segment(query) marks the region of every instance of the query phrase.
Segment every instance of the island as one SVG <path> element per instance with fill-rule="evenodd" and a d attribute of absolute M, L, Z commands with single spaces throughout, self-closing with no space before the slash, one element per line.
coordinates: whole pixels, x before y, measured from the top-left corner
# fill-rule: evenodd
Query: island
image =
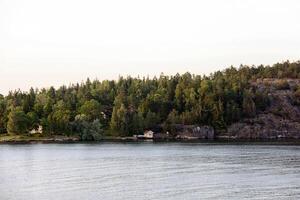
<path fill-rule="evenodd" d="M 179 140 L 283 140 L 300 140 L 300 62 L 291 62 L 287 61 L 269 66 L 250 66 L 242 65 L 238 68 L 230 67 L 222 71 L 218 71 L 207 76 L 196 75 L 188 73 L 169 76 L 162 74 L 158 77 L 151 78 L 147 77 L 140 78 L 126 77 L 121 77 L 117 80 L 91 80 L 66 86 L 35 89 L 31 88 L 29 92 L 20 90 L 10 91 L 7 96 L 0 95 L 0 143 L 19 142 L 71 142 L 117 140 L 162 140 L 166 141 Z"/>

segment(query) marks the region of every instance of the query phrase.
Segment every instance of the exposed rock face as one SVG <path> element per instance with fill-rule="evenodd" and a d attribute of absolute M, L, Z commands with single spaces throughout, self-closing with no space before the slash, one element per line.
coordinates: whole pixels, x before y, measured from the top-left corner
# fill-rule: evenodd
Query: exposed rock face
<path fill-rule="evenodd" d="M 289 87 L 284 89 L 280 89 L 276 88 L 276 86 L 280 80 L 276 79 L 263 79 L 265 80 L 260 80 L 252 84 L 257 90 L 267 92 L 270 100 L 270 105 L 263 113 L 259 113 L 255 118 L 245 119 L 238 123 L 232 124 L 228 129 L 228 137 L 232 138 L 241 139 L 274 139 L 283 138 L 300 139 L 300 107 L 295 104 L 294 89 L 298 86 L 300 86 L 300 80 L 296 79 L 295 80 L 291 79 L 286 80 L 289 86 Z"/>
<path fill-rule="evenodd" d="M 232 125 L 228 128 L 228 135 L 230 138 L 243 139 L 270 139 L 291 138 L 300 139 L 300 123 L 298 122 L 287 119 L 284 119 L 273 114 L 260 114 L 256 118 L 244 120 L 244 122 L 236 123 Z"/>
<path fill-rule="evenodd" d="M 205 126 L 189 125 L 177 125 L 175 126 L 176 132 L 176 138 L 183 139 L 214 139 L 215 134 L 213 128 L 209 126 Z"/>

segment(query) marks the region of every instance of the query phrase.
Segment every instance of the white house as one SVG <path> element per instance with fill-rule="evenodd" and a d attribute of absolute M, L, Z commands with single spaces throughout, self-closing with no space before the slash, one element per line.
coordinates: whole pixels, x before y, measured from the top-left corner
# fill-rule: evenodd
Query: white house
<path fill-rule="evenodd" d="M 31 134 L 42 134 L 43 132 L 43 128 L 40 124 L 38 127 L 39 128 L 35 128 L 28 132 Z"/>
<path fill-rule="evenodd" d="M 150 130 L 149 131 L 145 131 L 144 134 L 144 138 L 147 139 L 153 139 L 154 137 L 154 132 Z"/>

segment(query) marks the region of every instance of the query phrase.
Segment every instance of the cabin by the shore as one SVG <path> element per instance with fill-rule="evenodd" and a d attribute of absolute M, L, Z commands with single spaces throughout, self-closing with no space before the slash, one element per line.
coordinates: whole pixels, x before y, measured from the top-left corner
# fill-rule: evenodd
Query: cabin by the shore
<path fill-rule="evenodd" d="M 154 139 L 155 134 L 152 130 L 148 130 L 146 131 L 145 131 L 143 135 L 134 135 L 134 138 L 139 139 Z"/>
<path fill-rule="evenodd" d="M 146 131 L 144 133 L 144 138 L 147 139 L 153 139 L 154 137 L 154 132 L 150 130 Z"/>
<path fill-rule="evenodd" d="M 43 128 L 40 124 L 38 127 L 34 128 L 30 131 L 28 132 L 31 134 L 42 134 L 43 132 Z"/>

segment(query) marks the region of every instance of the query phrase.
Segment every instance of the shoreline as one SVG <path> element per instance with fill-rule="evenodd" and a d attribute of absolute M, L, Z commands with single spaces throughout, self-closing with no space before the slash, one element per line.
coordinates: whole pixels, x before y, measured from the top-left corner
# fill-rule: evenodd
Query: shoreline
<path fill-rule="evenodd" d="M 77 137 L 59 136 L 37 137 L 33 137 L 27 136 L 29 137 L 19 136 L 0 136 L 0 144 L 41 144 L 63 144 L 86 143 L 94 144 L 101 143 L 105 143 L 109 142 L 114 143 L 146 143 L 150 142 L 155 143 L 189 143 L 218 144 L 253 144 L 288 145 L 300 145 L 300 139 L 240 139 L 226 138 L 228 139 L 221 138 L 217 138 L 209 140 L 210 139 L 200 139 L 196 138 L 190 139 L 138 139 L 131 137 L 106 137 L 98 141 L 85 141 L 79 140 L 81 139 Z"/>

